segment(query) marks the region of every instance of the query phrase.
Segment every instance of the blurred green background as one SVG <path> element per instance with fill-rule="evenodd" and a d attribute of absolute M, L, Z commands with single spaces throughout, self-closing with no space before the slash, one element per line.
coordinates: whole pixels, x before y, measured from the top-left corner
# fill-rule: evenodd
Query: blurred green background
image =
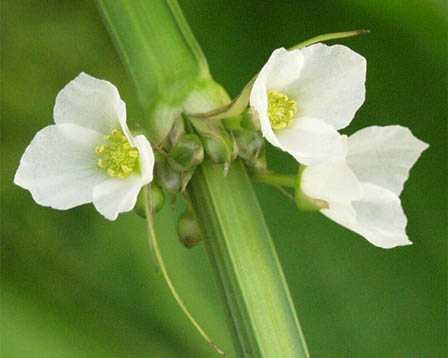
<path fill-rule="evenodd" d="M 234 95 L 258 71 L 275 47 L 291 45 L 320 33 L 366 28 L 372 31 L 368 36 L 341 41 L 368 58 L 367 101 L 346 133 L 373 124 L 398 124 L 410 127 L 414 134 L 431 145 L 413 170 L 402 197 L 409 220 L 408 233 L 415 245 L 386 251 L 372 246 L 364 240 L 321 216 L 296 212 L 293 204 L 271 188 L 257 185 L 257 193 L 279 253 L 297 310 L 313 357 L 447 357 L 447 217 L 446 206 L 447 10 L 446 1 L 355 0 L 295 1 L 181 0 L 180 4 L 206 54 L 215 77 Z M 117 85 L 128 106 L 130 121 L 138 121 L 140 113 L 131 85 L 108 36 L 94 3 L 89 1 L 49 0 L 20 1 L 6 0 L 2 2 L 1 37 L 1 127 L 1 217 L 1 357 L 210 357 L 214 356 L 175 305 L 160 276 L 152 269 L 146 241 L 144 221 L 132 213 L 123 215 L 115 222 L 107 222 L 89 205 L 63 212 L 37 206 L 27 192 L 11 184 L 22 153 L 36 132 L 52 122 L 52 110 L 56 93 L 81 71 L 110 81 Z M 177 212 L 168 207 L 157 217 L 163 251 L 179 290 L 187 303 L 217 342 L 231 353 L 231 340 L 226 328 L 224 312 L 203 247 L 186 250 L 178 242 L 174 232 Z M 295 171 L 295 163 L 287 156 L 270 149 L 268 155 L 273 168 L 286 173 Z"/>

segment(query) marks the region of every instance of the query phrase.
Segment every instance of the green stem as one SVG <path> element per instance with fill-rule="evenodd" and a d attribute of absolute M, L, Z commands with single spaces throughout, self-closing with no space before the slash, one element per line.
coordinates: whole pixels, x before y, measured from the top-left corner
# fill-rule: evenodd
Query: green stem
<path fill-rule="evenodd" d="M 154 222 L 154 213 L 149 186 L 145 186 L 142 190 L 144 191 L 145 203 L 145 210 L 148 232 L 149 244 L 155 256 L 159 268 L 169 289 L 177 304 L 179 306 L 186 316 L 197 330 L 210 346 L 219 354 L 224 355 L 224 353 L 211 339 L 201 326 L 194 318 L 190 311 L 188 309 L 178 293 L 171 279 L 162 256 L 155 231 Z"/>
<path fill-rule="evenodd" d="M 239 339 L 239 348 L 244 356 L 257 357 L 308 357 L 307 348 L 275 249 L 249 178 L 242 164 L 237 161 L 232 167 L 227 177 L 223 178 L 222 169 L 207 163 L 201 167 L 191 184 L 191 194 L 195 208 L 206 233 L 206 245 L 213 264 L 218 272 L 236 334 Z"/>
<path fill-rule="evenodd" d="M 296 176 L 286 175 L 280 174 L 267 173 L 263 174 L 256 174 L 252 177 L 256 180 L 263 183 L 275 186 L 287 187 L 294 188 L 296 187 L 296 180 L 297 182 Z"/>
<path fill-rule="evenodd" d="M 205 163 L 197 171 L 188 187 L 196 213 L 206 234 L 205 241 L 210 260 L 216 271 L 230 319 L 230 326 L 235 338 L 234 344 L 239 356 L 296 358 L 308 357 L 307 348 L 275 249 L 249 178 L 243 165 L 238 162 L 233 164 L 226 178 L 222 167 Z M 160 106 L 172 104 L 174 92 L 177 105 L 185 103 L 184 110 L 190 113 L 204 112 L 228 103 L 227 95 L 214 82 L 204 69 L 204 59 L 175 0 L 113 0 L 97 0 L 109 29 L 139 92 L 145 112 L 149 115 L 145 120 L 154 121 L 154 128 L 158 128 L 160 122 L 166 121 L 166 116 L 151 116 L 152 110 L 151 103 Z"/>

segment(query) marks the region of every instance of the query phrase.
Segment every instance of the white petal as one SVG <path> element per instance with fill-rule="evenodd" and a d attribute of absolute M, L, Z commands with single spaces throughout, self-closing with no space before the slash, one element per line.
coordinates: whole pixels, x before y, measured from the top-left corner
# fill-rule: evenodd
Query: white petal
<path fill-rule="evenodd" d="M 111 178 L 95 186 L 93 190 L 93 204 L 98 211 L 109 220 L 115 220 L 118 216 L 118 214 L 132 210 L 135 205 L 139 191 L 144 184 L 142 178 L 138 175 L 131 175 L 130 177 L 123 179 Z"/>
<path fill-rule="evenodd" d="M 144 135 L 139 135 L 133 138 L 134 144 L 139 151 L 139 161 L 141 173 L 141 178 L 144 185 L 152 181 L 153 177 L 154 163 L 155 163 L 154 154 L 151 146 L 148 140 Z"/>
<path fill-rule="evenodd" d="M 303 57 L 300 50 L 289 51 L 284 48 L 279 48 L 274 50 L 267 62 L 260 71 L 254 84 L 253 89 L 257 87 L 260 84 L 264 84 L 268 90 L 271 89 L 282 91 L 290 84 L 294 81 L 299 78 L 303 63 Z"/>
<path fill-rule="evenodd" d="M 105 179 L 104 173 L 96 165 L 97 158 L 95 152 L 96 145 L 100 144 L 103 138 L 102 134 L 92 130 L 71 124 L 64 124 L 60 125 L 52 125 L 44 128 L 37 133 L 23 155 L 14 179 L 16 184 L 30 191 L 34 199 L 38 204 L 64 210 L 87 203 L 92 201 L 93 187 L 99 182 Z"/>
<path fill-rule="evenodd" d="M 382 188 L 371 184 L 363 184 L 363 191 L 364 195 L 361 200 L 352 202 L 352 204 L 346 203 L 330 203 L 329 209 L 321 209 L 322 213 L 339 224 L 359 234 L 365 238 L 371 243 L 376 246 L 388 249 L 398 246 L 409 245 L 413 243 L 409 241 L 405 231 L 407 220 L 402 208 L 400 200 L 397 195 L 388 190 Z"/>
<path fill-rule="evenodd" d="M 304 58 L 299 78 L 291 84 L 285 92 L 297 101 L 297 105 L 303 116 L 318 118 L 338 129 L 344 128 L 349 124 L 364 101 L 365 97 L 366 59 L 346 46 L 339 45 L 329 46 L 322 44 L 316 44 L 300 50 Z"/>
<path fill-rule="evenodd" d="M 267 94 L 270 89 L 274 89 L 283 92 L 285 87 L 298 78 L 300 74 L 302 63 L 302 56 L 298 50 L 292 51 L 288 51 L 283 48 L 274 50 L 268 61 L 263 67 L 257 77 L 252 88 L 250 98 L 250 105 L 255 113 L 259 118 L 263 134 L 270 143 L 276 147 L 280 147 L 275 135 L 271 127 L 268 115 L 268 103 Z"/>
<path fill-rule="evenodd" d="M 125 103 L 121 100 L 117 88 L 110 82 L 103 80 L 97 79 L 84 73 L 82 73 L 66 85 L 57 95 L 54 110 L 54 119 L 57 124 L 70 123 L 95 130 L 108 135 L 110 131 L 126 124 L 126 110 Z"/>
<path fill-rule="evenodd" d="M 388 189 L 399 195 L 403 188 L 403 186 L 409 175 L 410 170 L 424 150 L 428 148 L 428 145 L 413 136 L 410 130 L 404 127 L 398 126 L 387 126 L 385 127 L 373 126 L 360 130 L 348 138 L 348 154 L 347 161 L 349 165 L 361 181 L 375 184 Z"/>
<path fill-rule="evenodd" d="M 329 202 L 345 202 L 362 198 L 362 189 L 361 184 L 343 159 L 336 162 L 317 165 L 306 167 L 303 171 L 301 177 L 301 191 L 311 198 L 323 200 Z"/>
<path fill-rule="evenodd" d="M 297 119 L 292 127 L 277 131 L 273 133 L 280 148 L 293 156 L 300 163 L 307 165 L 313 165 L 345 158 L 347 151 L 347 141 L 346 136 L 342 136 L 331 126 L 320 120 L 307 117 L 302 117 Z"/>

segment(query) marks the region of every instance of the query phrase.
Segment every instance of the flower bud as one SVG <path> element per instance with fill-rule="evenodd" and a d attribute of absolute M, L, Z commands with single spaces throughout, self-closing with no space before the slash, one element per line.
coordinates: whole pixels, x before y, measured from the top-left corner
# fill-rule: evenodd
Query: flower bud
<path fill-rule="evenodd" d="M 155 172 L 158 183 L 165 189 L 170 192 L 175 193 L 179 192 L 182 186 L 181 173 L 173 169 L 165 158 L 158 157 L 160 158 L 156 162 Z"/>
<path fill-rule="evenodd" d="M 154 183 L 151 183 L 150 187 L 151 193 L 151 199 L 153 207 L 153 212 L 156 213 L 160 211 L 163 208 L 165 200 L 164 194 L 160 187 Z M 144 190 L 141 190 L 138 196 L 136 204 L 134 210 L 136 214 L 143 218 L 146 218 L 145 203 L 146 199 L 144 194 Z"/>
<path fill-rule="evenodd" d="M 183 117 L 180 115 L 175 121 L 171 130 L 169 134 L 169 143 L 173 146 L 177 143 L 180 138 L 184 135 L 185 131 L 185 126 Z"/>
<path fill-rule="evenodd" d="M 243 160 L 251 161 L 257 158 L 262 150 L 264 145 L 264 140 L 260 133 L 255 131 L 247 130 L 236 130 L 233 132 L 238 148 L 238 154 Z"/>
<path fill-rule="evenodd" d="M 201 141 L 197 135 L 193 134 L 183 134 L 176 142 L 173 147 L 170 151 L 168 160 L 172 168 L 180 172 L 187 171 L 198 165 L 203 161 L 204 157 L 204 150 Z"/>
<path fill-rule="evenodd" d="M 242 127 L 249 130 L 261 130 L 261 126 L 258 117 L 251 108 L 248 108 L 248 109 L 244 111 L 242 115 L 241 126 Z"/>
<path fill-rule="evenodd" d="M 235 152 L 235 148 L 233 139 L 228 132 L 223 129 L 224 128 L 219 128 L 218 132 L 211 135 L 206 135 L 202 138 L 204 146 L 205 151 L 209 159 L 213 162 L 219 164 L 226 163 L 230 163 L 234 156 Z"/>
<path fill-rule="evenodd" d="M 202 233 L 199 225 L 193 214 L 189 209 L 186 212 L 182 214 L 178 221 L 177 227 L 177 231 L 179 238 L 180 242 L 187 248 L 191 248 L 198 244 L 202 241 Z"/>

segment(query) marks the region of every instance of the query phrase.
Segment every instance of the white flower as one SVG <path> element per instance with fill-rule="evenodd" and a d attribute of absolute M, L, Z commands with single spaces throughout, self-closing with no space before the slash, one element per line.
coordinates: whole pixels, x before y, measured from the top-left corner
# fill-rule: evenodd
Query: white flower
<path fill-rule="evenodd" d="M 348 152 L 345 159 L 337 160 L 333 162 L 306 167 L 301 176 L 301 190 L 308 197 L 312 199 L 318 199 L 322 213 L 339 224 L 361 235 L 374 245 L 385 248 L 411 244 L 406 234 L 405 230 L 407 219 L 403 211 L 399 197 L 411 168 L 428 145 L 413 136 L 409 129 L 399 126 L 389 126 L 383 127 L 373 126 L 361 130 L 347 138 Z"/>
<path fill-rule="evenodd" d="M 21 159 L 14 181 L 18 185 L 30 191 L 35 201 L 41 205 L 63 210 L 91 202 L 102 215 L 111 220 L 115 220 L 119 213 L 131 210 L 134 206 L 139 192 L 142 186 L 152 181 L 153 176 L 154 156 L 149 141 L 142 135 L 132 136 L 126 124 L 126 111 L 125 104 L 120 98 L 117 88 L 108 81 L 96 79 L 83 72 L 61 90 L 57 96 L 54 111 L 55 124 L 41 129 L 34 137 Z"/>
<path fill-rule="evenodd" d="M 263 135 L 271 144 L 289 153 L 299 162 L 306 165 L 316 164 L 331 157 L 345 157 L 346 147 L 337 130 L 346 127 L 364 101 L 365 95 L 366 62 L 364 58 L 347 47 L 339 45 L 329 46 L 320 43 L 298 50 L 288 51 L 283 48 L 276 49 L 260 72 L 253 86 L 250 97 L 250 105 L 259 118 Z"/>

